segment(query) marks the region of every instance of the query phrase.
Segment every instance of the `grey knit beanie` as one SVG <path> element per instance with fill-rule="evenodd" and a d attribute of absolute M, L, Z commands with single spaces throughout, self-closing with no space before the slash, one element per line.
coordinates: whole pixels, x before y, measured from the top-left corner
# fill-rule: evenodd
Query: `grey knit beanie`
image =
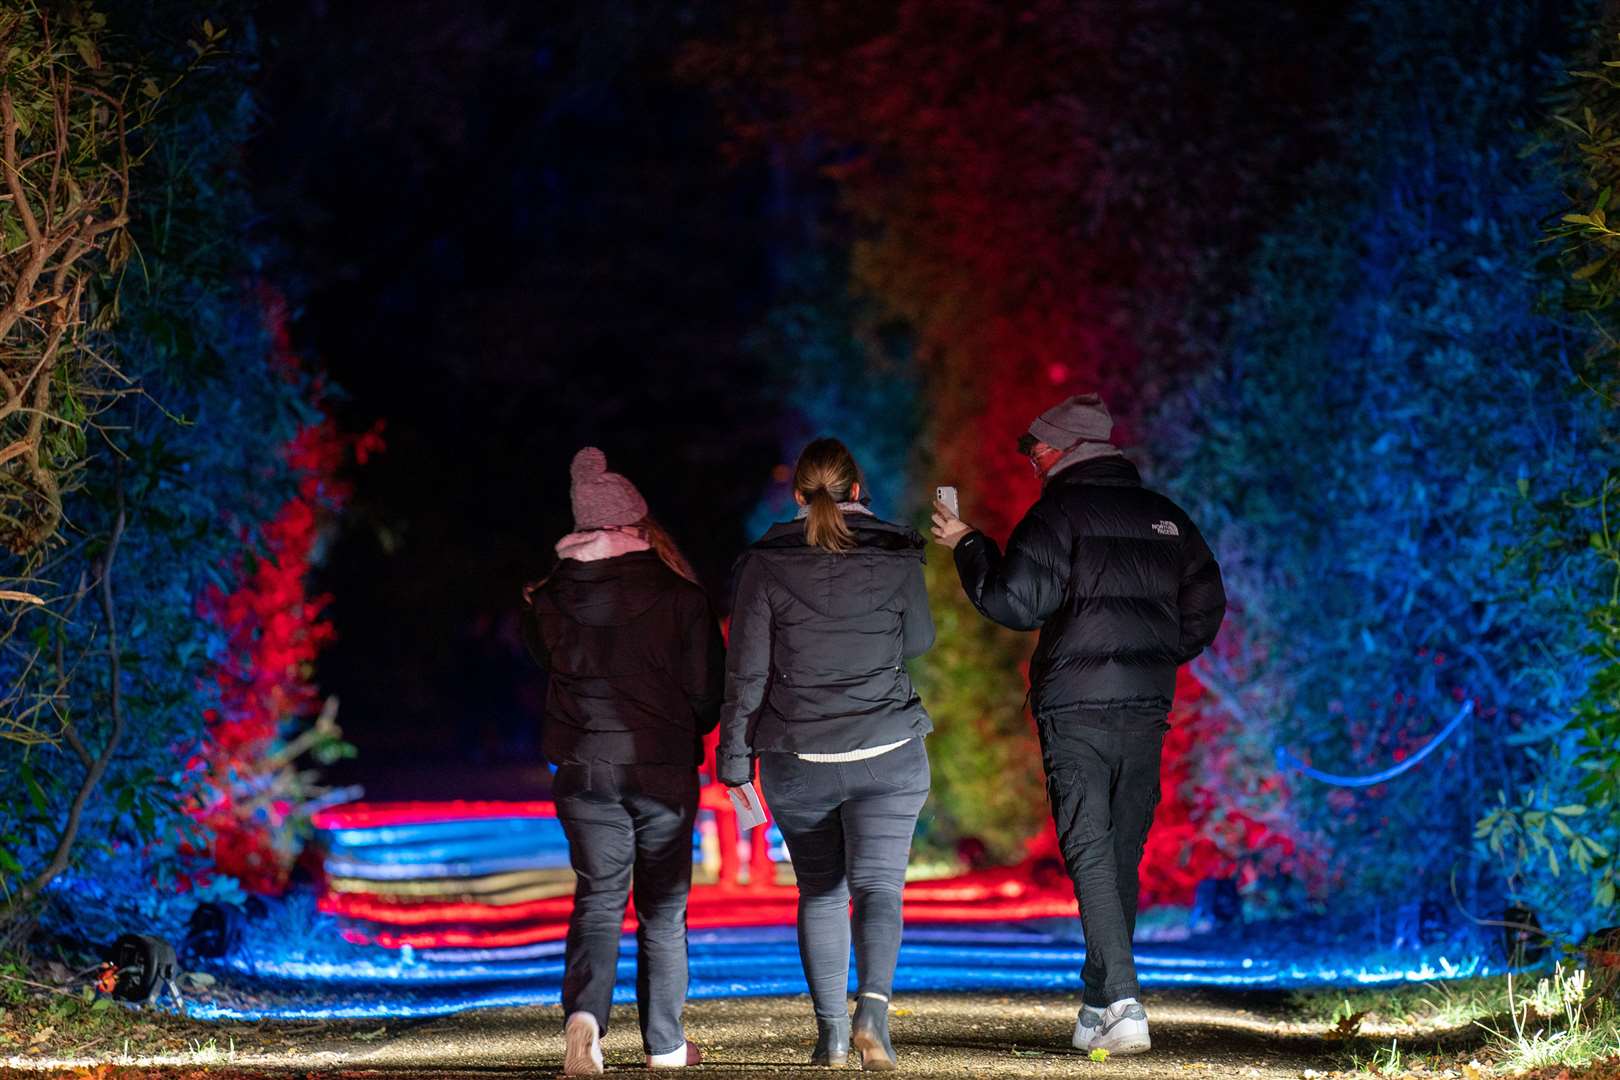
<path fill-rule="evenodd" d="M 577 531 L 635 524 L 648 514 L 647 504 L 635 486 L 624 476 L 608 471 L 605 455 L 596 447 L 585 447 L 577 453 L 571 464 L 571 501 Z"/>
<path fill-rule="evenodd" d="M 1092 393 L 1074 396 L 1044 412 L 1031 423 L 1028 430 L 1032 436 L 1052 447 L 1065 449 L 1083 442 L 1108 442 L 1112 431 L 1112 420 L 1108 408 L 1099 395 Z"/>

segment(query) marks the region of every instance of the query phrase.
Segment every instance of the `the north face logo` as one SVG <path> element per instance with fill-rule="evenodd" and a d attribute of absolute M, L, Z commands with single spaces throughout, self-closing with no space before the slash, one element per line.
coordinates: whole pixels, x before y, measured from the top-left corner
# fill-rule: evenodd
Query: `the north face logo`
<path fill-rule="evenodd" d="M 1164 536 L 1179 537 L 1179 530 L 1177 526 L 1174 522 L 1167 520 L 1161 520 L 1152 525 L 1153 530 L 1157 533 Z"/>

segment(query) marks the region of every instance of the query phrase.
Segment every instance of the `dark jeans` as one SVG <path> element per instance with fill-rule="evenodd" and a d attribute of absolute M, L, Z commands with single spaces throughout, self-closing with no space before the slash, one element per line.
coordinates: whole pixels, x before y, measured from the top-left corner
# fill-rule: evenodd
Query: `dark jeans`
<path fill-rule="evenodd" d="M 1087 713 L 1084 723 L 1067 718 L 1039 723 L 1050 804 L 1061 849 L 1077 895 L 1087 954 L 1082 973 L 1085 1004 L 1100 1008 L 1139 992 L 1132 948 L 1138 901 L 1140 861 L 1160 795 L 1160 759 L 1166 724 L 1162 711 L 1110 710 Z"/>
<path fill-rule="evenodd" d="M 801 957 L 818 1019 L 847 1018 L 852 896 L 855 951 L 860 992 L 890 997 L 902 934 L 902 889 L 917 819 L 929 791 L 930 772 L 925 748 L 920 738 L 876 758 L 847 763 L 806 762 L 786 753 L 761 753 L 760 773 L 764 797 L 787 843 L 799 889 L 798 932 Z"/>
<path fill-rule="evenodd" d="M 577 1011 L 589 1012 L 606 1031 L 616 977 L 624 913 L 632 888 L 637 919 L 637 1002 L 644 1049 L 652 1054 L 674 1052 L 685 1040 L 682 1017 L 688 983 L 686 915 L 692 872 L 692 839 L 698 796 L 696 771 L 676 766 L 560 765 L 553 780 L 553 797 L 567 838 L 577 882 L 567 941 L 562 1003 L 565 1017 Z"/>

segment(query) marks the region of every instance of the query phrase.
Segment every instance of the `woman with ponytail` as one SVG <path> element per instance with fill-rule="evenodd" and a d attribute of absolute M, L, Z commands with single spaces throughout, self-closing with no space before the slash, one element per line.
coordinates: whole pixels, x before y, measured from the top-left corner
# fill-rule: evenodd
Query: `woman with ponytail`
<path fill-rule="evenodd" d="M 703 738 L 717 724 L 723 678 L 723 645 L 706 596 L 670 536 L 649 517 L 646 502 L 627 478 L 608 471 L 602 451 L 586 447 L 573 459 L 571 492 L 576 530 L 557 544 L 558 566 L 548 578 L 525 589 L 524 636 L 537 660 L 550 672 L 542 749 L 556 768 L 552 795 L 569 844 L 577 884 L 566 947 L 562 995 L 565 1017 L 565 1075 L 603 1073 L 601 1045 L 615 986 L 622 922 L 632 887 L 637 918 L 637 1003 L 646 1063 L 649 1068 L 690 1066 L 702 1060 L 698 1047 L 685 1041 L 682 1014 L 688 982 L 686 920 Z"/>
<path fill-rule="evenodd" d="M 799 889 L 798 936 L 819 1030 L 812 1064 L 843 1064 L 853 1042 L 866 1069 L 894 1069 L 898 1062 L 888 1036 L 887 1017 L 902 928 L 901 894 L 916 820 L 929 791 L 929 767 L 922 741 L 932 726 L 906 671 L 905 661 L 925 653 L 935 638 L 923 575 L 924 539 L 912 529 L 882 521 L 864 506 L 857 464 L 842 443 L 825 437 L 804 448 L 793 477 L 798 519 L 775 526 L 746 552 L 737 567 L 717 776 L 733 788 L 751 780 L 757 757 L 763 792 L 789 849 Z M 859 984 L 853 1023 L 847 999 L 852 923 Z"/>

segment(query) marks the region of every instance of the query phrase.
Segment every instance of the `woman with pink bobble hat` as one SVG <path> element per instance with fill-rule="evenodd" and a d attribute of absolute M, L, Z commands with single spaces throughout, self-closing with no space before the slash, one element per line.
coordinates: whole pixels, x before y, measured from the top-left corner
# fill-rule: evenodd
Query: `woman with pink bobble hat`
<path fill-rule="evenodd" d="M 572 461 L 570 491 L 576 530 L 557 543 L 558 565 L 546 579 L 525 588 L 524 636 L 532 654 L 549 673 L 543 750 L 557 768 L 552 790 L 578 884 L 567 938 L 562 996 L 565 1015 L 565 1075 L 601 1074 L 604 1067 L 601 1045 L 615 985 L 623 914 L 632 890 L 637 919 L 637 1003 L 647 1068 L 695 1066 L 702 1058 L 698 1047 L 685 1039 L 682 1016 L 688 981 L 686 920 L 703 738 L 718 722 L 724 684 L 724 655 L 719 630 L 704 591 L 668 534 L 649 516 L 646 501 L 627 477 L 608 471 L 604 453 L 587 446 Z"/>

